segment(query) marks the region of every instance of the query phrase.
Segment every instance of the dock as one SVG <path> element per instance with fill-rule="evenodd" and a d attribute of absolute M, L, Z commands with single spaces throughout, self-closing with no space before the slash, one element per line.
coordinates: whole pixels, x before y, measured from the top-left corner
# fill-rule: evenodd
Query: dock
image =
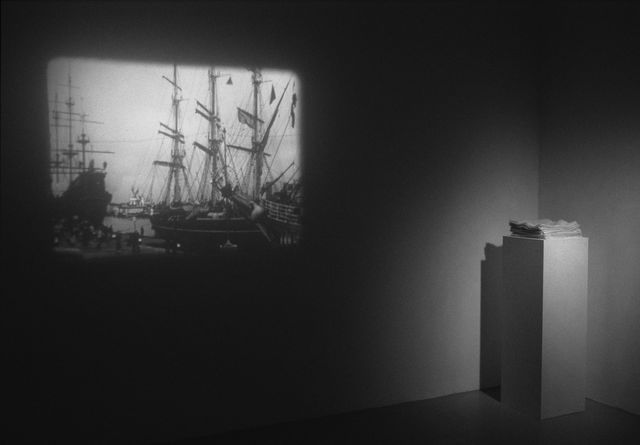
<path fill-rule="evenodd" d="M 165 248 L 165 241 L 161 239 L 149 237 L 143 237 L 138 251 L 134 252 L 131 246 L 122 241 L 120 249 L 116 249 L 116 244 L 114 240 L 104 243 L 99 248 L 94 240 L 85 247 L 78 244 L 72 245 L 67 244 L 54 247 L 53 250 L 54 256 L 60 259 L 90 260 L 95 260 L 113 258 L 140 257 L 166 256 L 168 254 Z M 126 234 L 123 238 L 126 238 Z"/>

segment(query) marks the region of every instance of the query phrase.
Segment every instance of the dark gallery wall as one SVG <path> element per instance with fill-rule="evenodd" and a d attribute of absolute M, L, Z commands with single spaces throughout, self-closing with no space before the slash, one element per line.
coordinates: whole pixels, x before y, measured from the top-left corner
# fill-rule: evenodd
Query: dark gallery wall
<path fill-rule="evenodd" d="M 3 240 L 10 278 L 5 284 L 13 317 L 8 322 L 18 391 L 15 428 L 32 438 L 69 438 L 158 441 L 451 394 L 499 384 L 496 326 L 486 325 L 486 319 L 497 321 L 501 236 L 506 233 L 508 218 L 536 218 L 538 209 L 537 19 L 525 8 L 444 5 L 418 6 L 203 4 L 95 4 L 8 6 L 3 3 L 2 78 L 2 207 L 17 218 L 3 220 Z M 59 264 L 48 257 L 46 216 L 48 119 L 44 78 L 47 60 L 59 55 L 186 63 L 256 65 L 290 68 L 300 73 L 304 140 L 306 242 L 296 256 L 287 255 L 94 264 Z"/>
<path fill-rule="evenodd" d="M 589 239 L 589 261 L 587 397 L 640 414 L 640 349 L 637 342 L 640 337 L 640 235 L 636 229 L 640 218 L 640 51 L 639 10 L 637 6 L 619 4 L 614 6 L 568 7 L 557 11 L 556 19 L 549 28 L 541 105 L 542 125 L 540 175 L 540 216 L 555 219 L 578 220 Z"/>

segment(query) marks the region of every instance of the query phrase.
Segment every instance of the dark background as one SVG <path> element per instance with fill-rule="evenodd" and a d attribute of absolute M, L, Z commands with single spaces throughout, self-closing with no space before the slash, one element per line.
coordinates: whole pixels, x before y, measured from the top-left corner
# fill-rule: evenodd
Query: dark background
<path fill-rule="evenodd" d="M 7 363 L 14 369 L 13 430 L 30 438 L 159 441 L 433 397 L 499 384 L 498 326 L 481 325 L 482 320 L 495 320 L 500 263 L 498 246 L 510 217 L 536 218 L 542 205 L 538 196 L 554 195 L 541 141 L 549 143 L 559 123 L 549 111 L 574 100 L 563 96 L 565 78 L 585 62 L 574 54 L 596 54 L 595 66 L 601 66 L 614 47 L 616 74 L 634 70 L 636 8 L 629 4 L 546 7 L 529 4 L 442 2 L 415 4 L 102 3 L 2 4 L 2 142 L 3 296 L 10 346 Z M 62 263 L 50 257 L 47 199 L 49 187 L 46 62 L 57 56 L 248 66 L 252 65 L 295 70 L 301 78 L 305 204 L 305 241 L 297 253 L 101 263 Z M 604 109 L 624 103 L 632 117 L 638 87 L 628 77 L 621 95 L 600 96 Z M 638 405 L 634 394 L 611 399 L 633 411 Z M 584 82 L 609 82 L 609 78 L 581 71 Z M 634 208 L 619 221 L 624 225 L 638 212 Z M 491 276 L 488 284 L 481 272 L 486 265 Z M 624 363 L 633 370 L 637 359 Z"/>

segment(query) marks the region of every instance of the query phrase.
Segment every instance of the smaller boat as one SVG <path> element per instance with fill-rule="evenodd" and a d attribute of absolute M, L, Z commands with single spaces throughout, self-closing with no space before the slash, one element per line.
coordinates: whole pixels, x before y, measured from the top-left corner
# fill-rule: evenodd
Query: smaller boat
<path fill-rule="evenodd" d="M 151 214 L 152 204 L 146 202 L 143 196 L 139 192 L 139 190 L 134 190 L 132 187 L 131 192 L 132 192 L 128 202 L 119 206 L 119 213 L 121 216 L 130 217 L 134 216 L 139 217 L 149 217 Z"/>

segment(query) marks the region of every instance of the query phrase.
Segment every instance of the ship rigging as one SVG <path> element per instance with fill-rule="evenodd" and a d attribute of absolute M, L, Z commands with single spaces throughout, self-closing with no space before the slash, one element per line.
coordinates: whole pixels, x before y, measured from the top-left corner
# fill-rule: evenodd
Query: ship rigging
<path fill-rule="evenodd" d="M 88 114 L 83 111 L 79 112 L 74 111 L 75 102 L 71 91 L 78 88 L 72 83 L 70 66 L 65 87 L 68 91 L 68 98 L 63 103 L 59 101 L 57 91 L 54 95 L 51 126 L 54 130 L 52 136 L 50 168 L 52 184 L 52 190 L 54 197 L 53 210 L 55 219 L 68 219 L 77 218 L 81 220 L 85 220 L 96 227 L 101 225 L 112 195 L 105 190 L 106 161 L 102 163 L 102 167 L 96 167 L 92 158 L 87 165 L 87 154 L 113 154 L 111 151 L 88 149 L 91 143 L 86 128 L 86 124 L 102 124 L 102 122 L 87 119 Z M 66 148 L 60 148 L 61 129 L 67 130 L 68 142 Z M 80 122 L 80 133 L 76 138 L 75 143 L 80 145 L 79 151 L 75 146 L 73 137 L 75 129 L 73 122 Z M 61 104 L 66 106 L 66 110 L 59 110 Z"/>
<path fill-rule="evenodd" d="M 252 101 L 249 107 L 237 107 L 238 123 L 251 129 L 250 146 L 237 137 L 229 143 L 227 129 L 220 116 L 220 104 L 218 98 L 218 79 L 224 75 L 212 68 L 208 70 L 209 96 L 204 104 L 196 99 L 195 113 L 206 122 L 208 127 L 206 144 L 193 140 L 193 149 L 205 156 L 194 168 L 190 168 L 195 156 L 194 152 L 189 166 L 185 165 L 185 137 L 179 126 L 181 94 L 182 89 L 178 82 L 178 68 L 174 63 L 172 78 L 162 77 L 172 85 L 172 125 L 161 122 L 158 132 L 172 141 L 169 160 L 154 160 L 153 167 L 163 167 L 167 172 L 160 199 L 155 205 L 151 219 L 157 237 L 186 246 L 206 246 L 215 248 L 230 244 L 243 247 L 297 244 L 300 238 L 302 209 L 300 180 L 293 182 L 293 176 L 286 182 L 281 182 L 281 190 L 274 193 L 274 187 L 294 165 L 295 161 L 273 178 L 273 160 L 269 165 L 266 149 L 283 101 L 291 83 L 289 79 L 267 122 L 262 119 L 261 87 L 264 82 L 260 69 L 251 69 Z M 285 126 L 292 120 L 296 97 L 294 92 L 289 118 Z M 272 87 L 270 104 L 275 101 L 275 91 Z M 231 76 L 227 84 L 231 84 Z"/>

